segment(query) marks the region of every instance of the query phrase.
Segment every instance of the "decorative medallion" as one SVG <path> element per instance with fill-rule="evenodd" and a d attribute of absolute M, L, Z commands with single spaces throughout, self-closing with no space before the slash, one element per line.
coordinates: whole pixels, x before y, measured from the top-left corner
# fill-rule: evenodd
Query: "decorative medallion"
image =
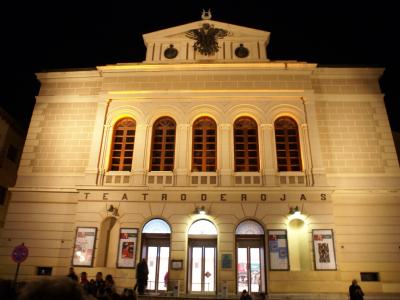
<path fill-rule="evenodd" d="M 176 57 L 178 54 L 178 50 L 171 44 L 164 52 L 164 56 L 168 59 L 172 59 Z"/>
<path fill-rule="evenodd" d="M 239 44 L 241 45 L 235 49 L 235 55 L 240 58 L 244 58 L 248 56 L 249 55 L 249 51 L 245 46 L 244 48 L 243 44 Z"/>
<path fill-rule="evenodd" d="M 229 32 L 223 29 L 217 28 L 205 22 L 200 29 L 193 29 L 186 32 L 187 37 L 196 41 L 193 46 L 194 50 L 202 54 L 207 56 L 215 54 L 219 50 L 219 46 L 217 40 L 227 36 Z"/>

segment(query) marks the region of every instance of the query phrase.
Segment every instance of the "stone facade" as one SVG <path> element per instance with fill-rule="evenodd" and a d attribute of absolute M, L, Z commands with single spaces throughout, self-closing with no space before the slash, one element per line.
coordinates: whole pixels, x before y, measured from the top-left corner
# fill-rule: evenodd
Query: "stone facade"
<path fill-rule="evenodd" d="M 101 66 L 91 71 L 52 72 L 36 74 L 42 84 L 31 122 L 16 185 L 13 189 L 1 240 L 0 277 L 12 278 L 15 266 L 8 256 L 14 246 L 23 242 L 30 248 L 30 256 L 21 268 L 21 279 L 36 278 L 36 267 L 53 266 L 53 275 L 65 275 L 71 262 L 77 227 L 96 227 L 98 231 L 93 266 L 75 269 L 88 272 L 91 278 L 98 271 L 114 274 L 118 288 L 131 287 L 136 279 L 134 269 L 116 268 L 119 228 L 139 228 L 139 234 L 136 261 L 143 254 L 141 232 L 145 223 L 157 217 L 165 220 L 171 228 L 169 259 L 183 261 L 183 270 L 169 270 L 170 281 L 180 281 L 181 293 L 189 293 L 189 261 L 188 229 L 198 219 L 208 219 L 217 227 L 216 293 L 220 294 L 226 283 L 229 295 L 237 292 L 236 247 L 235 230 L 241 221 L 251 219 L 261 224 L 264 230 L 286 229 L 288 233 L 290 271 L 270 271 L 267 236 L 264 241 L 265 292 L 270 294 L 313 293 L 328 293 L 344 299 L 350 280 L 360 277 L 360 272 L 378 272 L 380 281 L 361 283 L 366 293 L 400 293 L 400 259 L 398 253 L 400 214 L 400 172 L 382 96 L 377 83 L 382 69 L 354 68 L 321 68 L 314 64 L 294 62 L 269 62 L 265 52 L 244 60 L 219 57 L 196 57 L 190 46 L 186 58 L 154 60 L 148 52 L 144 63 Z M 195 120 L 203 116 L 211 117 L 217 125 L 217 172 L 191 172 L 192 126 Z M 249 116 L 257 123 L 260 167 L 258 172 L 234 172 L 233 127 L 236 118 Z M 284 115 L 296 120 L 300 139 L 302 170 L 294 172 L 278 172 L 275 142 L 274 121 Z M 150 170 L 152 132 L 154 121 L 163 116 L 171 117 L 176 123 L 175 161 L 173 171 L 155 172 Z M 135 147 L 131 171 L 109 171 L 113 127 L 122 117 L 130 117 L 136 121 Z M 315 271 L 311 231 L 315 229 L 333 229 L 337 270 Z M 215 21 L 215 26 L 230 29 L 230 39 L 236 43 L 267 45 L 269 34 Z M 154 51 L 148 44 L 161 45 L 172 36 L 179 42 L 194 43 L 183 34 L 201 21 L 144 36 L 149 51 Z M 290 207 L 299 206 L 306 218 L 302 223 L 290 221 L 287 216 Z M 110 205 L 119 209 L 107 239 L 105 223 L 111 216 Z M 233 254 L 233 265 L 231 269 L 221 268 L 221 258 L 223 253 Z M 209 214 L 203 217 L 193 213 L 198 206 L 205 206 Z M 109 241 L 106 249 L 104 238 Z"/>

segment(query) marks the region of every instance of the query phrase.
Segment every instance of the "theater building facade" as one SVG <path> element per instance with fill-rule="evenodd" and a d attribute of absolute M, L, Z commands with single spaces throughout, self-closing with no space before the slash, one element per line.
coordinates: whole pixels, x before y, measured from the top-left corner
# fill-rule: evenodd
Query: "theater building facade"
<path fill-rule="evenodd" d="M 113 275 L 119 288 L 132 287 L 136 281 L 135 268 L 140 259 L 146 257 L 150 273 L 147 289 L 153 294 L 165 294 L 169 290 L 176 294 L 231 296 L 247 288 L 251 293 L 282 294 L 334 294 L 344 298 L 352 278 L 358 279 L 367 293 L 400 294 L 400 175 L 398 162 L 378 79 L 384 70 L 375 68 L 325 68 L 313 63 L 268 60 L 266 49 L 270 36 L 268 32 L 215 21 L 204 15 L 203 20 L 142 35 L 147 49 L 145 62 L 101 66 L 89 71 L 46 72 L 37 74 L 41 86 L 22 156 L 16 186 L 12 188 L 1 238 L 1 278 L 13 278 L 16 264 L 9 257 L 14 246 L 24 243 L 29 249 L 29 257 L 20 267 L 20 280 L 30 280 L 44 274 L 63 276 L 72 264 L 78 272 L 87 271 L 91 279 L 99 271 Z"/>

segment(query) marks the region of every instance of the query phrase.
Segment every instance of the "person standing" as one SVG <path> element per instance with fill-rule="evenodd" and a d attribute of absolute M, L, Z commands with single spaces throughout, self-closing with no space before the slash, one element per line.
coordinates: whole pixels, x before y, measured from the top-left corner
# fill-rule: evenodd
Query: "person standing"
<path fill-rule="evenodd" d="M 349 290 L 350 300 L 363 300 L 364 298 L 364 294 L 361 288 L 357 283 L 357 280 L 353 278 L 352 285 L 349 286 Z"/>
<path fill-rule="evenodd" d="M 69 270 L 69 272 L 67 276 L 69 278 L 73 281 L 78 282 L 78 277 L 75 272 L 73 267 L 70 267 Z"/>
<path fill-rule="evenodd" d="M 89 294 L 90 292 L 90 286 L 89 281 L 87 277 L 87 272 L 81 272 L 80 279 L 80 284 L 85 292 L 87 293 L 85 294 Z"/>
<path fill-rule="evenodd" d="M 135 288 L 135 290 L 137 285 L 139 295 L 144 295 L 144 291 L 146 286 L 147 286 L 148 276 L 149 273 L 147 263 L 145 258 L 143 258 L 141 262 L 138 263 L 136 271 L 136 276 L 137 282 Z"/>
<path fill-rule="evenodd" d="M 246 289 L 244 289 L 241 294 L 240 300 L 252 300 L 252 298 L 249 294 Z"/>

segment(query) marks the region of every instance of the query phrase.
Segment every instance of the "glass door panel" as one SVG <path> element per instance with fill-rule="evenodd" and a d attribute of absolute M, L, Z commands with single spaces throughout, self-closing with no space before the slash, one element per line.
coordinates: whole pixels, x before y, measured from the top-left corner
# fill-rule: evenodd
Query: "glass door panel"
<path fill-rule="evenodd" d="M 204 253 L 204 291 L 209 292 L 214 292 L 215 290 L 215 248 L 213 247 L 206 247 Z"/>
<path fill-rule="evenodd" d="M 202 261 L 202 247 L 193 247 L 192 250 L 192 254 L 191 275 L 191 291 L 202 291 Z"/>
<path fill-rule="evenodd" d="M 237 261 L 238 259 L 237 265 L 237 269 L 238 279 L 237 277 L 238 282 L 237 287 L 238 285 L 238 292 L 242 292 L 244 289 L 248 290 L 248 257 L 247 248 L 238 248 L 237 251 Z"/>
<path fill-rule="evenodd" d="M 251 278 L 250 285 L 250 292 L 259 292 L 261 291 L 260 287 L 261 279 L 261 270 L 260 265 L 261 267 L 260 260 L 260 248 L 250 248 L 250 280 Z"/>
<path fill-rule="evenodd" d="M 158 290 L 166 290 L 167 288 L 166 276 L 168 272 L 169 256 L 169 247 L 160 247 L 159 263 L 158 282 Z"/>
<path fill-rule="evenodd" d="M 147 289 L 150 290 L 155 290 L 156 277 L 157 271 L 157 253 L 158 247 L 150 246 L 148 248 L 147 257 L 148 271 L 149 269 L 148 280 Z"/>

